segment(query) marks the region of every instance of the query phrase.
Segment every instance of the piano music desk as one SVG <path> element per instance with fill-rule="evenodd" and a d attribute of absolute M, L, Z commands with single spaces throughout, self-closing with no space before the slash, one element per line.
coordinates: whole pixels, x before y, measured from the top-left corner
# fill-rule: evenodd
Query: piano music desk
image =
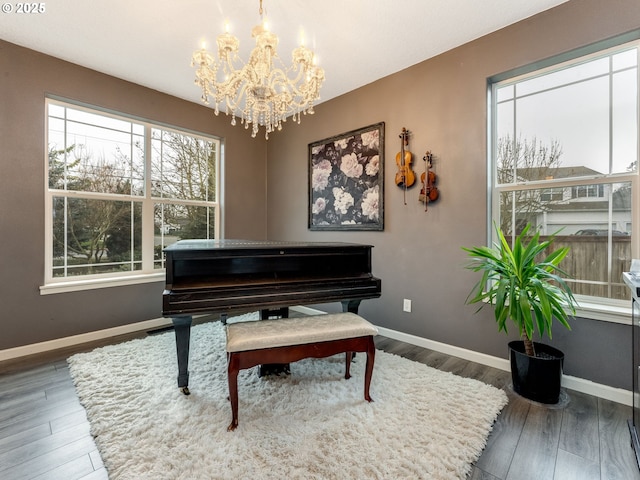
<path fill-rule="evenodd" d="M 364 383 L 364 398 L 371 403 L 369 391 L 375 356 L 375 348 L 373 336 L 377 334 L 377 328 L 363 318 L 353 313 L 342 313 L 271 320 L 250 321 L 227 324 L 227 346 L 229 397 L 232 409 L 232 421 L 228 428 L 229 431 L 235 430 L 238 424 L 238 390 L 237 381 L 239 370 L 253 367 L 260 364 L 293 362 L 306 358 L 322 358 L 346 352 L 345 379 L 350 379 L 350 364 L 353 352 L 366 352 L 367 356 Z"/>

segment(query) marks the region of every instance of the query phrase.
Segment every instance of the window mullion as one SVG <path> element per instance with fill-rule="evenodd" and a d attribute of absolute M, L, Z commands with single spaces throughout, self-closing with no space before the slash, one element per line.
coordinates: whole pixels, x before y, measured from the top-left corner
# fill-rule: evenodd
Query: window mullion
<path fill-rule="evenodd" d="M 144 162 L 145 166 L 144 179 L 144 193 L 142 205 L 142 271 L 151 273 L 154 269 L 154 249 L 155 243 L 154 220 L 154 205 L 152 197 L 151 176 L 152 151 L 151 140 L 151 135 L 152 127 L 146 123 L 144 130 Z"/>

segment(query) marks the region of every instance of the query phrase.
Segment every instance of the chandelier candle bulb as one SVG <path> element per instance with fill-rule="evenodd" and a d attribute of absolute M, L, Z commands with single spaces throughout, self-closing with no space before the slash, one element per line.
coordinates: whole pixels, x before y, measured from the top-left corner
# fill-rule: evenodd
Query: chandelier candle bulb
<path fill-rule="evenodd" d="M 300 114 L 312 114 L 314 103 L 320 98 L 319 91 L 325 77 L 323 69 L 317 66 L 317 60 L 314 53 L 304 46 L 304 35 L 301 34 L 302 45 L 292 51 L 292 66 L 284 67 L 277 51 L 279 40 L 276 35 L 268 30 L 266 19 L 262 18 L 263 10 L 261 0 L 259 12 L 263 23 L 252 28 L 252 36 L 255 40 L 255 46 L 250 54 L 248 62 L 244 63 L 239 57 L 239 40 L 229 32 L 229 23 L 225 21 L 225 32 L 217 37 L 218 55 L 217 60 L 204 48 L 193 53 L 191 65 L 197 69 L 195 82 L 202 90 L 202 101 L 208 105 L 213 98 L 214 114 L 219 115 L 220 106 L 224 105 L 226 114 L 232 115 L 231 124 L 236 125 L 235 117 L 239 116 L 247 129 L 252 124 L 252 137 L 256 136 L 260 127 L 265 127 L 265 139 L 273 131 L 282 129 L 282 124 L 290 115 L 300 124 Z M 224 76 L 224 81 L 218 81 L 219 76 Z"/>

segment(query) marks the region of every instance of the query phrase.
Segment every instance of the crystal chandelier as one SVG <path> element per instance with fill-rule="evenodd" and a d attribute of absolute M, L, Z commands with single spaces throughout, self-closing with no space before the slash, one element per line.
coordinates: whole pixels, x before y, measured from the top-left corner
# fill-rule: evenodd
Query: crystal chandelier
<path fill-rule="evenodd" d="M 265 139 L 273 131 L 282 129 L 282 124 L 290 116 L 300 124 L 301 114 L 313 114 L 313 104 L 319 97 L 319 91 L 324 79 L 324 70 L 315 64 L 315 57 L 311 50 L 302 45 L 292 51 L 292 66 L 285 68 L 277 53 L 278 37 L 268 30 L 264 22 L 251 30 L 257 44 L 250 54 L 248 63 L 241 62 L 238 55 L 239 40 L 227 31 L 217 37 L 218 58 L 214 58 L 204 47 L 193 54 L 191 66 L 196 68 L 195 84 L 202 88 L 202 101 L 208 105 L 211 97 L 214 103 L 214 112 L 217 116 L 221 108 L 232 117 L 231 124 L 236 126 L 236 116 L 239 115 L 246 129 L 252 124 L 252 137 L 256 136 L 260 126 L 265 126 Z M 259 14 L 263 21 L 262 0 L 260 0 Z"/>

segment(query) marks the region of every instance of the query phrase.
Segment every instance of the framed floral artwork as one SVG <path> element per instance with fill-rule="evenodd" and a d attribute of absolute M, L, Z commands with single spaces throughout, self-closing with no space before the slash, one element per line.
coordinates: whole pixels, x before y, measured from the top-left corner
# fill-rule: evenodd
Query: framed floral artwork
<path fill-rule="evenodd" d="M 376 124 L 309 144 L 309 230 L 383 230 L 384 222 L 383 208 L 384 154 L 384 122 Z"/>

